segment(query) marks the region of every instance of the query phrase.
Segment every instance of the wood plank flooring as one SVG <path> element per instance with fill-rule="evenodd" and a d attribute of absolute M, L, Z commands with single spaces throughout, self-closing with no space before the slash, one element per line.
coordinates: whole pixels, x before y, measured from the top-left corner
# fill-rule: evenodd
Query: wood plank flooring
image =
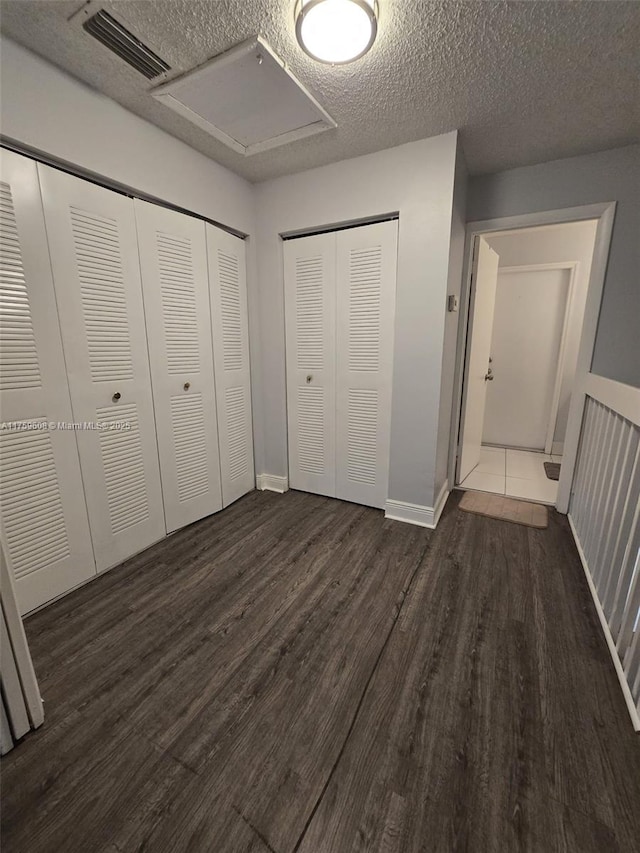
<path fill-rule="evenodd" d="M 536 530 L 459 511 L 452 495 L 436 533 L 385 519 L 379 511 L 303 493 L 252 493 L 221 513 L 185 529 L 28 619 L 25 626 L 45 702 L 45 724 L 2 760 L 2 840 L 4 853 L 127 853 L 131 851 L 206 851 L 210 853 L 379 853 L 555 851 L 636 851 L 640 849 L 640 743 L 632 728 L 565 518 L 551 510 L 549 529 Z"/>

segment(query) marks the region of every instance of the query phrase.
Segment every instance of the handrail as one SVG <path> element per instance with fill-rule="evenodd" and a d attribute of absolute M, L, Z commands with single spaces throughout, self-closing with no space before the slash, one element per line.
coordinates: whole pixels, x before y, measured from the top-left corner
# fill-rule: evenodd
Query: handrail
<path fill-rule="evenodd" d="M 640 426 L 640 389 L 630 385 L 589 372 L 585 381 L 585 393 L 590 397 L 605 405 L 636 425 Z"/>

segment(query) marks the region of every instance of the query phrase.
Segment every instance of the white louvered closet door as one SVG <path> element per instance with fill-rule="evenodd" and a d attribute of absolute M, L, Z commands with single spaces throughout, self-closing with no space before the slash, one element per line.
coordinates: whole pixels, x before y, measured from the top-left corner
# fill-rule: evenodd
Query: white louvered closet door
<path fill-rule="evenodd" d="M 336 495 L 335 452 L 335 285 L 336 244 L 335 234 L 330 233 L 285 241 L 283 245 L 285 281 L 288 433 L 289 451 L 289 483 L 292 488 L 332 496 Z"/>
<path fill-rule="evenodd" d="M 167 531 L 171 532 L 222 508 L 209 297 L 205 225 L 201 220 L 136 199 L 135 205 L 160 463 Z"/>
<path fill-rule="evenodd" d="M 0 404 L 3 427 L 0 431 L 0 511 L 2 532 L 22 614 L 35 608 L 96 575 L 74 431 L 46 428 L 47 423 L 65 423 L 73 421 L 57 314 L 36 166 L 35 162 L 5 150 L 1 156 L 0 221 Z M 11 422 L 44 424 L 38 429 L 11 429 Z"/>
<path fill-rule="evenodd" d="M 387 497 L 388 481 L 396 276 L 397 262 L 397 221 L 390 221 L 337 232 L 337 291 L 336 466 L 337 475 L 336 496 L 341 499 L 383 508 Z"/>
<path fill-rule="evenodd" d="M 216 385 L 223 505 L 228 505 L 255 487 L 249 354 L 245 248 L 244 241 L 207 223 L 206 227 L 209 273 L 211 314 Z"/>
<path fill-rule="evenodd" d="M 38 165 L 56 296 L 58 305 L 74 420 L 99 425 L 100 429 L 84 429 L 77 433 L 79 452 L 97 568 L 103 571 L 165 536 L 165 531 L 143 306 L 133 201 L 127 197 L 53 169 Z"/>

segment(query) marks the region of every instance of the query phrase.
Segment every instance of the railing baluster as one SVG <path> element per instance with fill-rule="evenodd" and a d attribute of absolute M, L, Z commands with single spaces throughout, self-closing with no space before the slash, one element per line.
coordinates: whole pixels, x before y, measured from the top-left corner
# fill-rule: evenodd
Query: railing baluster
<path fill-rule="evenodd" d="M 588 379 L 587 394 L 569 511 L 572 524 L 610 648 L 635 726 L 640 728 L 640 720 L 636 712 L 640 710 L 640 421 L 635 412 L 639 410 L 637 391 L 631 387 L 590 375 Z"/>
<path fill-rule="evenodd" d="M 609 565 L 608 578 L 601 597 L 604 612 L 608 621 L 610 618 L 617 579 L 613 557 L 616 535 L 619 530 L 622 522 L 624 502 L 627 495 L 632 468 L 632 461 L 637 450 L 638 442 L 637 430 L 629 422 L 625 422 L 627 427 L 627 436 L 619 473 L 614 480 L 616 487 L 615 500 L 610 513 L 608 525 L 603 545 L 603 558 Z"/>

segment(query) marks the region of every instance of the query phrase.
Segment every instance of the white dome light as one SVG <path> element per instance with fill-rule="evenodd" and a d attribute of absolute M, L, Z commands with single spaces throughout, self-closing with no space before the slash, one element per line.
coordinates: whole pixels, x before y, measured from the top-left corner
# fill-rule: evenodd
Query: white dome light
<path fill-rule="evenodd" d="M 300 45 L 307 54 L 318 61 L 329 64 L 344 64 L 360 58 L 371 48 L 377 34 L 377 0 L 298 0 L 296 11 L 296 34 Z"/>

